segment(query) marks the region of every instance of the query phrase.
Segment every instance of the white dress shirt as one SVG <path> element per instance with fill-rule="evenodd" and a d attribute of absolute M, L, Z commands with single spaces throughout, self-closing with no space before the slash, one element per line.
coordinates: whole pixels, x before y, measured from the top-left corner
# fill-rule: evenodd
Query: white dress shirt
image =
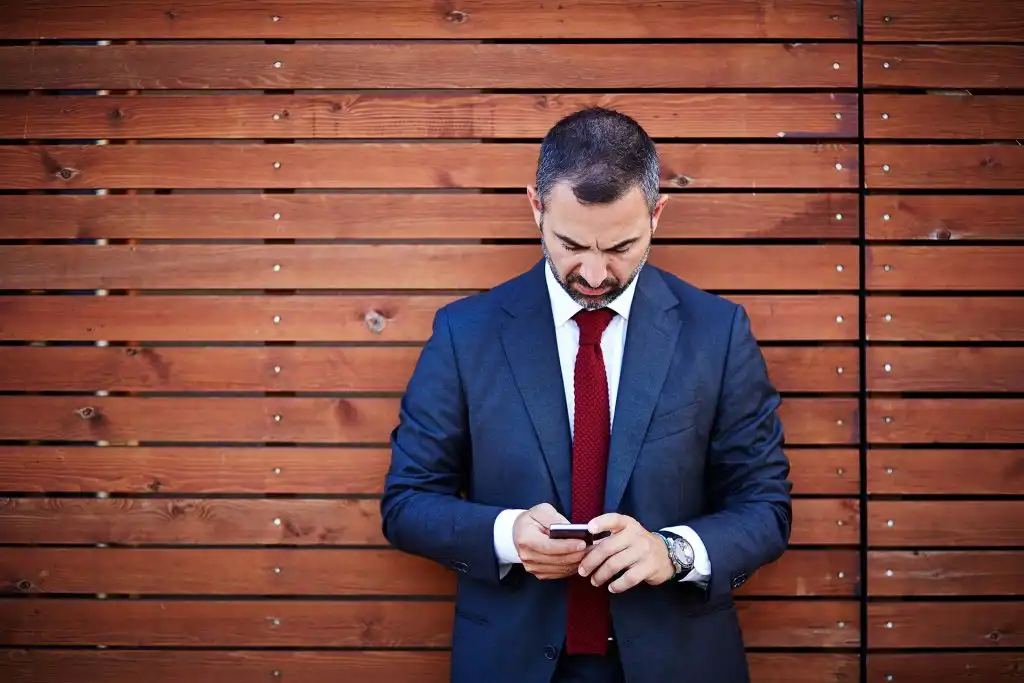
<path fill-rule="evenodd" d="M 549 267 L 545 267 L 546 281 L 551 303 L 571 435 L 574 422 L 574 378 L 576 357 L 579 344 L 579 327 L 572 317 L 583 308 L 568 295 L 554 277 Z M 607 307 L 617 312 L 602 335 L 601 345 L 609 386 L 609 404 L 613 425 L 620 371 L 625 344 L 628 320 L 638 278 L 634 278 L 629 287 Z M 504 577 L 512 565 L 521 561 L 513 541 L 513 525 L 516 518 L 523 510 L 511 509 L 500 512 L 494 524 L 494 547 L 498 560 L 500 576 Z M 709 581 L 711 574 L 710 560 L 699 536 L 689 526 L 674 526 L 663 529 L 685 538 L 693 548 L 695 555 L 694 569 L 681 580 L 701 582 Z"/>

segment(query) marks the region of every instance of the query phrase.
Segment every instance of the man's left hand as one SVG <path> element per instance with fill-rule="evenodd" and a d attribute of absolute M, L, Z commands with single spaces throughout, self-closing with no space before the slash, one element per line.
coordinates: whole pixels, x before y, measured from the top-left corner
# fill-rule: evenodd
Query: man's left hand
<path fill-rule="evenodd" d="M 613 593 L 623 592 L 643 582 L 653 585 L 658 585 L 669 580 L 674 575 L 674 568 L 665 545 L 661 539 L 645 529 L 637 520 L 623 514 L 609 513 L 597 517 L 589 522 L 589 530 L 593 534 L 609 531 L 611 535 L 595 543 L 585 558 L 580 562 L 579 573 L 583 576 L 590 576 L 593 585 L 601 586 L 620 573 L 625 572 L 609 584 L 609 591 Z"/>

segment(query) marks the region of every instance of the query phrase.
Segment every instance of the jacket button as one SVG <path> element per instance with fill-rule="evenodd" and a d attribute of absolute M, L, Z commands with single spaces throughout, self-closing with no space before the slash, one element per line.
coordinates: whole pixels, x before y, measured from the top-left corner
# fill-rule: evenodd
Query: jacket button
<path fill-rule="evenodd" d="M 738 588 L 744 584 L 747 577 L 745 573 L 741 573 L 733 578 L 732 583 L 732 588 Z"/>
<path fill-rule="evenodd" d="M 557 649 L 552 646 L 548 646 L 544 648 L 544 655 L 546 659 L 552 660 L 556 659 L 557 655 Z"/>
<path fill-rule="evenodd" d="M 459 561 L 452 561 L 451 566 L 456 570 L 462 573 L 466 573 L 468 570 L 468 566 L 466 563 Z"/>

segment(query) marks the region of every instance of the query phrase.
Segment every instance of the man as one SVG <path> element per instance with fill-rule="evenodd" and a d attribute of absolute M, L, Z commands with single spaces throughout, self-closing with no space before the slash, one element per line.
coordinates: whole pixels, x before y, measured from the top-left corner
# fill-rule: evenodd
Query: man
<path fill-rule="evenodd" d="M 740 683 L 750 680 L 732 594 L 757 568 L 780 557 L 788 543 L 791 523 L 789 464 L 782 451 L 783 433 L 776 411 L 779 401 L 744 310 L 645 263 L 667 198 L 659 195 L 659 165 L 653 142 L 633 119 L 598 107 L 573 114 L 558 122 L 542 141 L 536 183 L 526 191 L 540 232 L 543 259 L 521 276 L 440 309 L 401 404 L 400 422 L 392 434 L 392 461 L 381 505 L 384 535 L 399 549 L 435 560 L 459 572 L 451 661 L 453 683 L 659 683 L 663 682 Z M 593 534 L 611 533 L 593 542 L 549 537 L 551 524 L 586 523 Z"/>

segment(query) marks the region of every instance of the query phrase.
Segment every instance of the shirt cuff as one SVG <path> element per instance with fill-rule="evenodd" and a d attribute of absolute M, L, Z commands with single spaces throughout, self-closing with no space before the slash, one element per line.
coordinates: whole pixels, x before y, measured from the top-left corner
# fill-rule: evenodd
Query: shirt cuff
<path fill-rule="evenodd" d="M 680 580 L 702 583 L 709 582 L 711 575 L 711 567 L 710 560 L 705 546 L 697 533 L 689 527 L 683 526 L 664 527 L 663 531 L 680 536 L 690 544 L 694 552 L 694 567 L 692 571 Z"/>
<path fill-rule="evenodd" d="M 503 578 L 511 568 L 512 565 L 521 562 L 514 543 L 513 529 L 514 523 L 519 514 L 526 511 L 518 509 L 509 509 L 501 511 L 495 520 L 493 531 L 493 543 L 499 569 L 499 578 Z"/>

